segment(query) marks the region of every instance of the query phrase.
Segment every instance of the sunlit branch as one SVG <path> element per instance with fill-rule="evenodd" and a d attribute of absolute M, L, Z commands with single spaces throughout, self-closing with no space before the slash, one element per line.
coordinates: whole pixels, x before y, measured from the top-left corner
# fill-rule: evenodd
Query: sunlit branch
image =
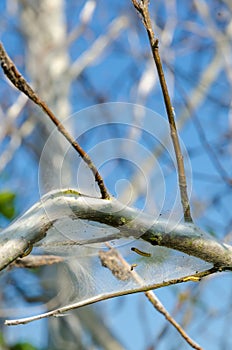
<path fill-rule="evenodd" d="M 18 220 L 1 232 L 0 239 L 0 269 L 3 269 L 13 261 L 24 254 L 34 244 L 42 240 L 45 236 L 49 234 L 49 230 L 57 220 L 68 217 L 73 220 L 78 219 L 95 221 L 118 229 L 118 233 L 95 238 L 83 240 L 62 242 L 63 245 L 75 245 L 79 246 L 88 244 L 104 242 L 125 237 L 131 237 L 144 240 L 155 246 L 161 246 L 180 251 L 189 255 L 194 256 L 212 264 L 222 270 L 228 269 L 232 269 L 232 247 L 226 244 L 220 242 L 191 223 L 172 223 L 165 219 L 161 219 L 154 220 L 151 216 L 124 205 L 114 199 L 110 200 L 104 200 L 79 194 L 79 193 L 73 190 L 58 190 L 47 194 Z M 51 244 L 56 246 L 56 241 Z"/>
<path fill-rule="evenodd" d="M 57 118 L 50 109 L 47 105 L 34 91 L 24 78 L 19 72 L 14 64 L 7 54 L 2 44 L 0 42 L 0 59 L 2 68 L 5 74 L 12 83 L 17 89 L 21 91 L 27 96 L 36 104 L 42 108 L 42 109 L 56 126 L 61 133 L 79 154 L 87 165 L 93 174 L 98 185 L 103 199 L 109 199 L 110 196 L 104 184 L 104 182 L 101 176 L 93 162 L 89 156 L 82 148 L 78 143 L 69 133 L 63 125 Z"/>
<path fill-rule="evenodd" d="M 175 119 L 174 109 L 172 105 L 164 73 L 161 58 L 159 52 L 159 42 L 154 33 L 152 26 L 148 6 L 150 1 L 144 0 L 140 1 L 132 0 L 134 6 L 141 16 L 145 28 L 147 32 L 153 56 L 157 70 L 161 88 L 164 100 L 170 128 L 170 132 L 175 152 L 177 164 L 181 201 L 183 209 L 185 221 L 192 222 L 189 200 L 187 190 L 187 185 L 184 166 L 183 157 L 180 146 L 179 139 L 176 126 Z"/>
<path fill-rule="evenodd" d="M 160 288 L 165 286 L 169 286 L 175 284 L 191 281 L 191 278 L 195 278 L 199 280 L 199 279 L 217 272 L 217 268 L 213 268 L 200 273 L 197 273 L 190 278 L 189 276 L 184 277 L 176 279 L 170 280 L 168 282 L 162 281 L 164 282 L 147 286 L 139 287 L 134 289 L 123 291 L 114 292 L 106 294 L 103 294 L 93 297 L 71 304 L 56 309 L 39 315 L 24 318 L 13 320 L 6 320 L 5 323 L 7 325 L 13 325 L 26 324 L 30 322 L 48 317 L 58 317 L 71 310 L 96 303 L 100 301 L 106 300 L 121 296 L 126 295 L 132 294 L 140 292 L 145 292 L 151 290 Z"/>

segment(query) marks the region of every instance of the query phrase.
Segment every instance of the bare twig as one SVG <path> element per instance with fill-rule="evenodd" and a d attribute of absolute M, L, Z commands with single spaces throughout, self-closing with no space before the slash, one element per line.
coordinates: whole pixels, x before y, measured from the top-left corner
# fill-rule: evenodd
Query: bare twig
<path fill-rule="evenodd" d="M 14 325 L 25 324 L 41 319 L 48 317 L 59 316 L 71 310 L 96 303 L 100 301 L 106 300 L 120 296 L 132 294 L 140 292 L 144 292 L 153 289 L 157 289 L 162 287 L 171 285 L 199 279 L 217 272 L 217 269 L 213 268 L 208 270 L 207 270 L 193 275 L 171 280 L 169 281 L 147 286 L 140 287 L 128 290 L 119 291 L 106 294 L 101 294 L 81 301 L 71 304 L 65 306 L 42 314 L 24 318 L 12 320 L 6 320 L 4 325 Z"/>
<path fill-rule="evenodd" d="M 179 183 L 180 192 L 185 221 L 192 222 L 189 200 L 187 190 L 187 185 L 184 166 L 183 157 L 180 146 L 175 120 L 175 116 L 168 90 L 165 78 L 161 60 L 159 52 L 159 42 L 154 33 L 152 26 L 148 6 L 150 1 L 146 0 L 136 1 L 138 0 L 131 0 L 136 10 L 138 11 L 142 18 L 144 26 L 147 32 L 153 56 L 157 70 L 160 83 L 165 104 L 166 110 L 168 117 L 171 135 L 172 140 L 175 152 L 177 163 Z"/>
<path fill-rule="evenodd" d="M 103 199 L 109 199 L 110 196 L 105 186 L 102 178 L 96 167 L 89 156 L 76 141 L 69 133 L 60 121 L 56 117 L 47 105 L 34 91 L 24 78 L 19 72 L 14 64 L 6 52 L 2 44 L 0 42 L 0 59 L 2 68 L 5 74 L 15 87 L 21 91 L 27 96 L 36 104 L 42 108 L 42 109 L 49 117 L 59 130 L 72 146 L 79 154 L 92 172 L 98 185 Z"/>

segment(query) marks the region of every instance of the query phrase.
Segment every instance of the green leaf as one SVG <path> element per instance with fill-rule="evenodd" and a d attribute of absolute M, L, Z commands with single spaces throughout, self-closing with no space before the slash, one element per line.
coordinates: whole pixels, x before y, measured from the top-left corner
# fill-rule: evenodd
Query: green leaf
<path fill-rule="evenodd" d="M 29 343 L 25 343 L 27 342 L 23 343 L 20 343 L 16 344 L 11 347 L 11 350 L 36 350 L 37 348 L 33 346 Z"/>
<path fill-rule="evenodd" d="M 8 219 L 12 219 L 15 213 L 15 205 L 14 207 L 15 194 L 9 191 L 2 191 L 4 192 L 0 192 L 0 213 Z"/>

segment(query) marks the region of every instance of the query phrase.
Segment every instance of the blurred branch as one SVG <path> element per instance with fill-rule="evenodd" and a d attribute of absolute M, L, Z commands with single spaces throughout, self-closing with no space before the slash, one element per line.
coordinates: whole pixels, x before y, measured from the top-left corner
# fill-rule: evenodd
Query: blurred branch
<path fill-rule="evenodd" d="M 4 133 L 4 129 L 0 131 L 0 141 L 1 141 L 10 133 L 12 126 L 16 121 L 16 120 L 22 111 L 26 104 L 28 100 L 26 96 L 24 94 L 20 94 L 14 104 L 9 107 L 6 113 L 4 113 L 5 124 L 5 131 Z"/>
<path fill-rule="evenodd" d="M 109 45 L 112 41 L 116 39 L 122 30 L 126 28 L 129 24 L 129 19 L 125 16 L 121 16 L 112 21 L 112 22 L 107 30 L 105 34 L 97 38 L 90 48 L 79 57 L 77 59 L 72 65 L 68 73 L 71 79 L 73 79 L 80 75 L 86 67 L 87 67 L 98 59 L 98 58 Z"/>
<path fill-rule="evenodd" d="M 68 46 L 69 45 L 75 40 L 81 36 L 86 28 L 88 28 L 88 25 L 92 18 L 95 10 L 96 8 L 96 1 L 94 0 L 88 0 L 84 5 L 79 16 L 79 22 L 77 26 L 71 31 L 63 44 L 64 45 Z"/>
<path fill-rule="evenodd" d="M 95 343 L 103 349 L 106 350 L 123 350 L 125 349 L 120 343 L 118 339 L 111 333 L 109 328 L 103 318 L 102 320 L 97 313 L 95 313 L 93 309 L 89 308 L 84 308 L 86 309 L 79 309 L 78 311 L 78 315 L 79 317 L 80 315 L 83 326 L 87 328 L 87 329 L 90 333 L 92 338 L 93 338 Z"/>
<path fill-rule="evenodd" d="M 183 100 L 187 110 L 190 116 L 191 114 L 193 123 L 198 133 L 198 135 L 203 147 L 207 153 L 212 163 L 223 181 L 225 181 L 230 187 L 232 184 L 232 179 L 225 169 L 224 168 L 220 161 L 220 159 L 217 154 L 214 146 L 208 141 L 205 130 L 204 129 L 201 124 L 200 120 L 195 110 L 195 106 L 192 103 L 191 98 L 190 100 L 180 84 L 179 89 L 183 96 Z"/>
<path fill-rule="evenodd" d="M 31 255 L 27 256 L 24 256 L 26 257 L 16 259 L 9 267 L 29 268 L 37 268 L 46 265 L 46 266 L 49 265 L 56 264 L 64 261 L 64 257 L 53 255 Z"/>
<path fill-rule="evenodd" d="M 224 33 L 218 30 L 212 18 L 212 14 L 210 13 L 210 9 L 209 5 L 206 1 L 202 0 L 193 0 L 194 4 L 201 18 L 206 24 L 205 28 L 213 40 L 217 50 L 220 54 L 224 62 L 226 74 L 231 84 L 232 82 L 232 65 L 230 57 L 231 55 L 231 28 L 230 21 Z"/>
<path fill-rule="evenodd" d="M 177 162 L 179 183 L 180 192 L 185 221 L 192 222 L 190 207 L 187 190 L 187 187 L 183 157 L 181 150 L 177 130 L 175 120 L 175 116 L 174 109 L 172 105 L 166 82 L 159 52 L 159 44 L 158 40 L 155 36 L 152 26 L 148 6 L 150 1 L 144 0 L 140 1 L 132 0 L 132 2 L 135 8 L 139 13 L 141 15 L 144 26 L 147 32 L 153 56 L 156 66 L 163 95 L 164 100 L 170 128 L 171 136 L 175 152 Z"/>
<path fill-rule="evenodd" d="M 63 135 L 72 146 L 79 154 L 87 165 L 93 174 L 98 185 L 103 199 L 109 199 L 110 196 L 105 186 L 102 178 L 96 167 L 89 156 L 69 133 L 65 128 L 61 122 L 60 122 L 49 108 L 45 102 L 41 100 L 39 96 L 35 93 L 31 87 L 26 81 L 23 76 L 19 73 L 16 67 L 7 54 L 2 44 L 0 42 L 0 59 L 2 68 L 5 74 L 15 87 L 21 91 L 27 96 L 36 104 L 42 108 L 42 109 L 56 126 L 57 128 Z"/>
<path fill-rule="evenodd" d="M 20 147 L 23 141 L 26 137 L 30 135 L 35 127 L 31 121 L 32 120 L 26 120 L 20 127 L 16 128 L 16 126 L 10 126 L 11 130 L 9 135 L 4 135 L 10 137 L 10 140 L 7 148 L 2 153 L 0 156 L 0 173 L 2 172 L 7 165 L 12 159 L 15 153 Z"/>

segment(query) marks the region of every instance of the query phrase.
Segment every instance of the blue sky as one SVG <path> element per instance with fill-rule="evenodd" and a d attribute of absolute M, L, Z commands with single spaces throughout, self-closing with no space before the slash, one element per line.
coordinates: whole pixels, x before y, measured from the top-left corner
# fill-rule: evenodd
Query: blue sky
<path fill-rule="evenodd" d="M 86 68 L 81 75 L 71 82 L 69 98 L 71 107 L 73 132 L 78 134 L 80 128 L 87 129 L 80 138 L 81 146 L 93 153 L 97 164 L 108 154 L 110 147 L 101 155 L 93 152 L 103 140 L 117 138 L 118 142 L 130 134 L 129 128 L 122 127 L 98 127 L 100 122 L 104 117 L 95 118 L 91 127 L 91 119 L 86 118 L 86 108 L 102 102 L 118 102 L 141 103 L 166 118 L 163 102 L 157 78 L 154 86 L 144 99 L 138 88 L 149 60 L 152 64 L 147 38 L 139 17 L 135 14 L 130 2 L 121 1 L 111 4 L 103 0 L 97 6 L 92 20 L 80 38 L 74 41 L 68 50 L 71 63 L 85 51 L 89 49 L 96 38 L 106 33 L 109 25 L 113 19 L 122 14 L 130 15 L 131 23 L 91 66 Z M 231 174 L 230 117 L 231 83 L 224 63 L 202 102 L 189 116 L 180 134 L 191 162 L 193 187 L 191 201 L 195 219 L 198 225 L 222 238 L 230 232 L 231 214 L 230 206 L 231 200 L 230 184 L 222 178 L 222 172 L 212 156 L 213 152 L 230 179 Z M 157 31 L 160 38 L 160 45 L 166 76 L 178 120 L 186 106 L 185 98 L 193 99 L 193 91 L 203 91 L 205 83 L 200 84 L 202 76 L 215 56 L 217 49 L 217 43 L 209 33 L 207 25 L 198 13 L 188 4 L 183 5 L 177 0 L 176 26 L 170 44 L 166 46 L 162 38 L 168 40 L 161 27 L 170 23 L 170 14 L 164 4 L 151 4 L 151 14 L 161 26 Z M 105 302 L 99 307 L 106 308 L 106 317 L 112 320 L 112 327 L 127 349 L 145 349 L 153 339 L 163 320 L 140 295 L 136 295 Z M 201 286 L 194 288 L 199 290 L 203 289 L 202 296 L 198 294 L 199 304 L 205 307 L 194 309 L 193 314 L 194 321 L 189 328 L 193 337 L 206 348 L 217 349 L 223 333 L 226 328 L 226 320 L 231 318 L 229 312 L 224 318 L 220 316 L 210 319 L 210 310 L 221 313 L 228 308 L 229 294 L 231 283 L 229 274 L 224 274 L 215 278 L 209 279 Z M 18 214 L 22 213 L 39 199 L 38 170 L 38 161 L 33 152 L 33 138 L 29 137 L 15 153 L 11 161 L 0 176 L 0 190 L 9 189 L 17 194 L 16 205 Z M 30 81 L 30 76 L 27 69 L 25 55 L 27 51 L 27 46 L 20 29 L 20 18 L 17 12 L 11 12 L 6 7 L 6 1 L 1 1 L 0 6 L 1 19 L 0 24 L 2 41 L 19 68 Z M 113 160 L 101 165 L 103 174 L 107 174 L 105 180 L 111 193 L 117 195 L 117 180 L 130 181 L 136 170 L 143 171 L 142 162 L 140 167 L 129 162 L 116 160 L 122 154 L 116 149 Z M 168 216 L 173 204 L 173 197 L 176 192 L 176 173 L 169 156 L 164 154 L 158 159 L 165 181 L 166 192 L 162 215 Z M 65 2 L 65 14 L 69 33 L 78 24 L 80 12 L 85 2 Z M 164 304 L 171 311 L 177 302 L 177 293 L 188 290 L 189 285 L 162 289 L 157 292 Z M 215 27 L 223 36 L 228 20 L 226 15 L 221 19 L 218 14 L 228 12 L 226 6 L 215 2 L 210 8 Z M 9 87 L 1 74 L 0 91 L 3 100 L 2 109 L 4 113 L 16 99 L 19 93 Z M 151 137 L 147 138 L 145 132 L 134 139 L 140 147 L 145 147 L 150 153 L 158 143 Z M 207 337 L 200 333 L 197 325 L 201 320 L 203 309 L 208 317 Z M 24 338 L 37 324 L 12 329 L 14 333 Z M 72 185 L 78 184 L 75 170 L 80 166 L 79 157 L 69 150 L 74 165 Z M 31 109 L 23 111 L 19 118 L 18 128 L 31 113 L 39 114 L 38 109 L 29 104 Z M 167 338 L 179 342 L 182 349 L 189 348 L 178 337 L 177 332 L 169 331 Z M 198 118 L 206 139 L 211 148 L 209 152 L 194 119 Z M 147 197 L 142 193 L 133 204 L 139 208 L 142 207 Z M 150 196 L 154 198 L 161 184 L 151 182 Z M 94 182 L 85 168 L 83 186 L 88 186 L 88 181 Z M 1 153 L 10 145 L 7 136 L 0 146 Z M 188 26 L 192 22 L 199 31 L 191 32 Z M 142 329 L 141 319 L 145 322 L 149 331 Z M 184 322 L 184 311 L 177 315 Z M 164 340 L 159 349 L 164 349 L 167 344 Z M 184 307 L 191 309 L 191 299 Z M 113 122 L 117 121 L 117 113 L 113 113 Z M 38 324 L 44 330 L 45 321 Z M 155 179 L 155 170 L 149 179 Z M 75 113 L 80 112 L 79 117 L 75 119 Z M 129 147 L 123 155 L 129 155 Z M 6 225 L 7 221 L 2 221 L 2 225 Z M 123 308 L 117 307 L 122 303 Z M 54 176 L 51 170 L 50 177 Z"/>

